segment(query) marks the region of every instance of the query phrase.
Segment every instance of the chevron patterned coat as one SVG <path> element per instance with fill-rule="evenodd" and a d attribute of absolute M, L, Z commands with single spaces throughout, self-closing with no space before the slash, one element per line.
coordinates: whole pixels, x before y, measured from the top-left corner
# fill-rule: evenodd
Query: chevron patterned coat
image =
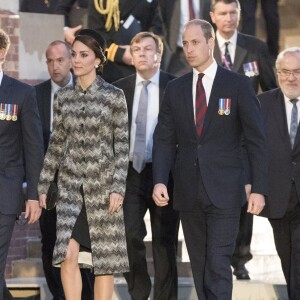
<path fill-rule="evenodd" d="M 83 91 L 79 85 L 62 89 L 58 92 L 54 101 L 54 114 L 53 131 L 41 174 L 39 186 L 39 194 L 46 194 L 50 184 L 53 179 L 56 169 L 59 169 L 58 183 L 59 193 L 59 199 L 57 205 L 57 239 L 53 256 L 53 265 L 59 265 L 65 258 L 68 244 L 77 218 L 81 210 L 83 201 L 80 191 L 80 186 L 83 186 L 87 216 L 91 241 L 91 247 L 94 275 L 128 272 L 128 262 L 122 208 L 118 213 L 108 214 L 110 192 L 115 192 L 124 196 L 128 162 L 128 123 L 126 101 L 122 91 L 104 81 L 101 77 L 97 78 L 87 90 Z"/>

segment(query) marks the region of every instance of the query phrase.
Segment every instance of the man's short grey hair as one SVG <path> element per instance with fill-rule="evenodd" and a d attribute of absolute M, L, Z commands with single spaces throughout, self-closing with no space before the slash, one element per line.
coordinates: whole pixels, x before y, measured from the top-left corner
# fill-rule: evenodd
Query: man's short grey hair
<path fill-rule="evenodd" d="M 295 53 L 300 53 L 300 47 L 289 47 L 291 48 L 287 48 L 280 52 L 277 57 L 276 62 L 276 68 L 278 71 L 280 63 L 282 59 L 283 59 L 286 54 Z"/>

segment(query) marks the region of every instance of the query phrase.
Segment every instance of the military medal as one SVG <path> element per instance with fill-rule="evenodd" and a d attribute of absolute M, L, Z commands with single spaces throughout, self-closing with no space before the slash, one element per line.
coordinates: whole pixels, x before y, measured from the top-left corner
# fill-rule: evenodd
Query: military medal
<path fill-rule="evenodd" d="M 220 115 L 224 115 L 225 101 L 224 101 L 225 99 L 224 98 L 220 98 L 219 101 L 219 105 L 218 114 Z"/>
<path fill-rule="evenodd" d="M 5 104 L 3 103 L 1 103 L 0 110 L 0 120 L 5 120 L 6 116 L 5 111 Z"/>
<path fill-rule="evenodd" d="M 12 104 L 5 104 L 6 112 L 6 120 L 10 121 L 12 118 Z"/>
<path fill-rule="evenodd" d="M 225 112 L 224 110 L 225 115 L 229 115 L 230 113 L 231 104 L 231 100 L 230 98 L 226 98 L 225 101 Z"/>
<path fill-rule="evenodd" d="M 17 121 L 18 106 L 17 104 L 13 104 L 12 115 L 12 121 Z"/>
<path fill-rule="evenodd" d="M 251 77 L 259 75 L 259 71 L 258 66 L 256 61 L 252 61 L 254 62 L 251 62 L 243 64 L 243 66 L 244 72 L 246 76 Z"/>

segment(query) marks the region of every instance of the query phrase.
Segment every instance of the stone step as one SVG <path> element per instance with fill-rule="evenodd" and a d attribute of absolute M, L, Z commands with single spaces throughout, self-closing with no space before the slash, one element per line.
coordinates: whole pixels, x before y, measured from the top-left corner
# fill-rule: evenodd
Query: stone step
<path fill-rule="evenodd" d="M 27 257 L 34 258 L 41 258 L 42 253 L 41 250 L 41 242 L 40 238 L 36 238 L 32 239 L 29 239 L 27 242 L 26 249 L 27 247 Z"/>
<path fill-rule="evenodd" d="M 237 281 L 233 280 L 233 293 L 232 300 L 261 300 L 259 299 L 268 300 L 288 300 L 286 288 L 285 284 L 276 284 L 266 283 L 262 281 Z M 24 291 L 23 297 L 30 289 L 35 290 L 39 289 L 40 296 L 39 300 L 48 300 L 52 298 L 47 287 L 45 278 L 36 277 L 34 278 L 12 278 L 6 280 L 8 288 L 12 291 L 18 288 L 20 298 L 22 295 L 21 291 L 23 287 Z M 178 300 L 198 300 L 192 278 L 178 277 Z M 115 278 L 115 287 L 112 300 L 131 300 L 127 290 L 127 285 L 124 277 Z M 151 293 L 151 299 L 153 297 Z"/>
<path fill-rule="evenodd" d="M 272 229 L 267 219 L 259 217 L 254 217 L 253 236 L 251 246 L 253 258 L 246 266 L 249 271 L 251 279 L 262 280 L 270 282 L 284 283 L 284 279 L 279 258 L 278 258 L 274 244 Z M 41 259 L 41 244 L 39 239 L 33 239 L 28 241 L 27 246 L 27 250 L 30 257 L 26 259 L 17 260 L 12 263 L 12 271 L 13 277 L 29 277 L 44 276 Z M 189 258 L 183 236 L 182 229 L 180 226 L 179 235 L 179 239 L 177 260 L 178 274 L 179 277 L 188 277 L 192 276 Z M 146 215 L 145 221 L 147 228 L 147 234 L 145 241 L 148 265 L 148 269 L 150 276 L 154 276 L 154 270 L 152 254 L 151 230 L 149 230 L 150 222 Z"/>
<path fill-rule="evenodd" d="M 285 284 L 274 284 L 266 283 L 259 281 L 251 281 L 243 282 L 233 280 L 233 287 L 232 300 L 261 300 L 259 299 L 268 300 L 288 300 L 287 292 Z M 178 300 L 198 300 L 198 299 L 192 278 L 178 277 Z M 129 295 L 127 289 L 126 281 L 122 278 L 116 278 L 115 281 L 115 288 L 114 295 L 112 300 L 131 300 Z M 150 299 L 153 299 L 153 293 L 151 293 Z"/>
<path fill-rule="evenodd" d="M 12 277 L 43 277 L 44 275 L 43 267 L 41 258 L 28 258 L 24 259 L 12 261 Z"/>

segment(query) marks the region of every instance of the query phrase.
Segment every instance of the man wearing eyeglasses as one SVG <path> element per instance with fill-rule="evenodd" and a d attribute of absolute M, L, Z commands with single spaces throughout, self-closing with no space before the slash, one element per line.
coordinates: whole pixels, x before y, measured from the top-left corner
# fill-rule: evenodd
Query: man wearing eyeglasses
<path fill-rule="evenodd" d="M 268 217 L 273 230 L 276 248 L 281 261 L 283 271 L 287 284 L 289 299 L 295 300 L 300 299 L 300 207 L 299 203 L 300 189 L 300 133 L 298 128 L 300 113 L 300 47 L 293 47 L 286 49 L 279 54 L 276 61 L 276 66 L 278 77 L 279 88 L 264 93 L 258 96 L 261 102 L 261 108 L 264 120 L 269 162 L 269 176 L 268 180 L 269 188 L 269 196 L 266 200 L 266 205 L 261 215 Z"/>

